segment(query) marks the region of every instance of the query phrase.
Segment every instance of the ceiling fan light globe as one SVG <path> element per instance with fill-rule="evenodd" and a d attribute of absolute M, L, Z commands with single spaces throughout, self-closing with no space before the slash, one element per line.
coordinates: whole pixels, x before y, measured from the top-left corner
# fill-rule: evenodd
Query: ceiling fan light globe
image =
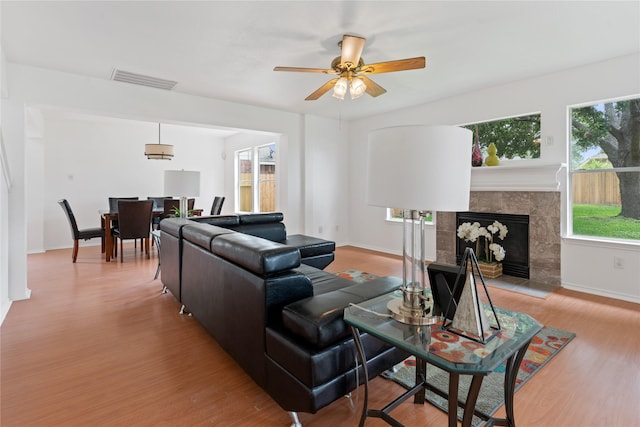
<path fill-rule="evenodd" d="M 342 100 L 344 97 L 347 91 L 348 87 L 348 80 L 344 77 L 342 77 L 338 79 L 338 80 L 335 84 L 333 90 L 333 94 L 332 96 Z"/>
<path fill-rule="evenodd" d="M 360 79 L 356 77 L 352 79 L 350 87 L 350 94 L 352 99 L 355 99 L 360 97 L 364 94 L 366 90 L 366 86 L 364 82 Z"/>

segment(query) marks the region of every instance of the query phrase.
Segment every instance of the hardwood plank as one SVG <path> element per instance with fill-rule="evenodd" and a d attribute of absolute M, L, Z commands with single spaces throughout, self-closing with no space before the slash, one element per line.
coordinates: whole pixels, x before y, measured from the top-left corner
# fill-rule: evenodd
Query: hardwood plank
<path fill-rule="evenodd" d="M 192 317 L 178 315 L 179 305 L 171 294 L 160 294 L 161 282 L 153 279 L 157 263 L 154 247 L 151 259 L 128 246 L 125 262 L 104 263 L 99 247 L 82 247 L 76 264 L 71 263 L 68 249 L 28 256 L 30 300 L 14 302 L 0 330 L 1 426 L 111 426 L 115 425 L 166 426 L 195 425 L 246 426 L 289 426 L 289 416 L 245 374 Z M 516 419 L 519 426 L 543 425 L 566 426 L 627 426 L 640 424 L 640 416 L 636 402 L 640 401 L 640 310 L 639 305 L 561 289 L 542 299 L 494 288 L 489 289 L 495 304 L 531 314 L 543 323 L 576 332 L 577 338 L 515 394 Z M 379 275 L 402 275 L 401 258 L 353 247 L 339 247 L 336 252 L 336 261 L 326 269 L 332 272 L 352 268 Z M 356 426 L 364 393 L 359 389 L 354 395 L 359 407 L 354 414 L 345 398 L 314 414 L 299 414 L 304 426 Z M 419 406 L 406 402 L 392 413 L 407 426 L 446 426 L 446 415 L 429 405 Z M 399 385 L 377 377 L 371 384 L 370 407 L 379 408 L 404 390 Z M 386 426 L 381 420 L 368 419 L 366 426 Z"/>

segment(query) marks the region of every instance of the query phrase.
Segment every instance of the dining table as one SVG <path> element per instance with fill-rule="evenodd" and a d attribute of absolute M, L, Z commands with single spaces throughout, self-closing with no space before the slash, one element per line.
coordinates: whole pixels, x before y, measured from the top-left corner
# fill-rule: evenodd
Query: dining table
<path fill-rule="evenodd" d="M 101 225 L 105 232 L 104 234 L 105 238 L 105 261 L 110 263 L 113 253 L 114 238 L 111 232 L 110 232 L 113 222 L 118 220 L 118 212 L 107 209 L 103 210 L 98 210 L 101 218 Z M 164 209 L 152 209 L 152 218 L 162 218 L 164 215 Z M 201 216 L 203 211 L 202 209 L 195 209 L 190 212 L 195 216 Z"/>
<path fill-rule="evenodd" d="M 101 219 L 101 225 L 105 232 L 104 234 L 105 238 L 105 261 L 108 262 L 111 260 L 113 253 L 114 238 L 111 232 L 112 224 L 118 220 L 118 211 L 113 211 L 106 209 L 108 210 L 99 210 L 100 215 Z M 163 209 L 154 209 L 152 212 L 152 218 L 161 217 L 165 214 Z"/>

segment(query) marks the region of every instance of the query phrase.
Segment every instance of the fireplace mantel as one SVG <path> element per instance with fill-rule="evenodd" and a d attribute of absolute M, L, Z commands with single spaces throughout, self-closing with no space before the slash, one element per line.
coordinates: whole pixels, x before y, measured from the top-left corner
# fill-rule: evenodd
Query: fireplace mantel
<path fill-rule="evenodd" d="M 471 168 L 471 191 L 539 191 L 543 192 L 550 191 L 557 191 L 560 184 L 564 182 L 566 171 L 566 165 L 561 163 L 547 163 L 536 160 L 513 160 L 511 161 L 505 161 L 497 166 L 484 166 Z"/>

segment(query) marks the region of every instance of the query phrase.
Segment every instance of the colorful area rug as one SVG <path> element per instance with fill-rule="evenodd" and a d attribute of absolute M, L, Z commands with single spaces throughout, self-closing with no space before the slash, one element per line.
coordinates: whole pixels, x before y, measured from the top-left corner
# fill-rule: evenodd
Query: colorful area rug
<path fill-rule="evenodd" d="M 575 337 L 573 333 L 547 326 L 545 326 L 533 339 L 520 366 L 516 382 L 516 391 L 548 362 Z M 476 408 L 486 415 L 493 415 L 504 403 L 504 392 L 503 385 L 504 379 L 505 363 L 495 371 L 484 378 L 477 402 Z M 415 358 L 411 357 L 382 374 L 383 377 L 392 380 L 409 389 L 415 385 Z M 429 364 L 427 368 L 427 382 L 445 393 L 448 391 L 448 373 L 434 366 Z M 431 391 L 426 391 L 426 399 L 437 407 L 446 412 L 448 407 L 448 401 Z M 470 382 L 470 376 L 460 376 L 459 393 L 459 400 L 465 401 Z M 478 426 L 485 422 L 481 418 L 474 416 L 472 426 Z M 463 410 L 458 407 L 458 418 L 462 420 Z"/>
<path fill-rule="evenodd" d="M 351 269 L 349 270 L 345 270 L 335 274 L 339 276 L 359 283 L 375 279 L 377 276 L 369 273 Z"/>

